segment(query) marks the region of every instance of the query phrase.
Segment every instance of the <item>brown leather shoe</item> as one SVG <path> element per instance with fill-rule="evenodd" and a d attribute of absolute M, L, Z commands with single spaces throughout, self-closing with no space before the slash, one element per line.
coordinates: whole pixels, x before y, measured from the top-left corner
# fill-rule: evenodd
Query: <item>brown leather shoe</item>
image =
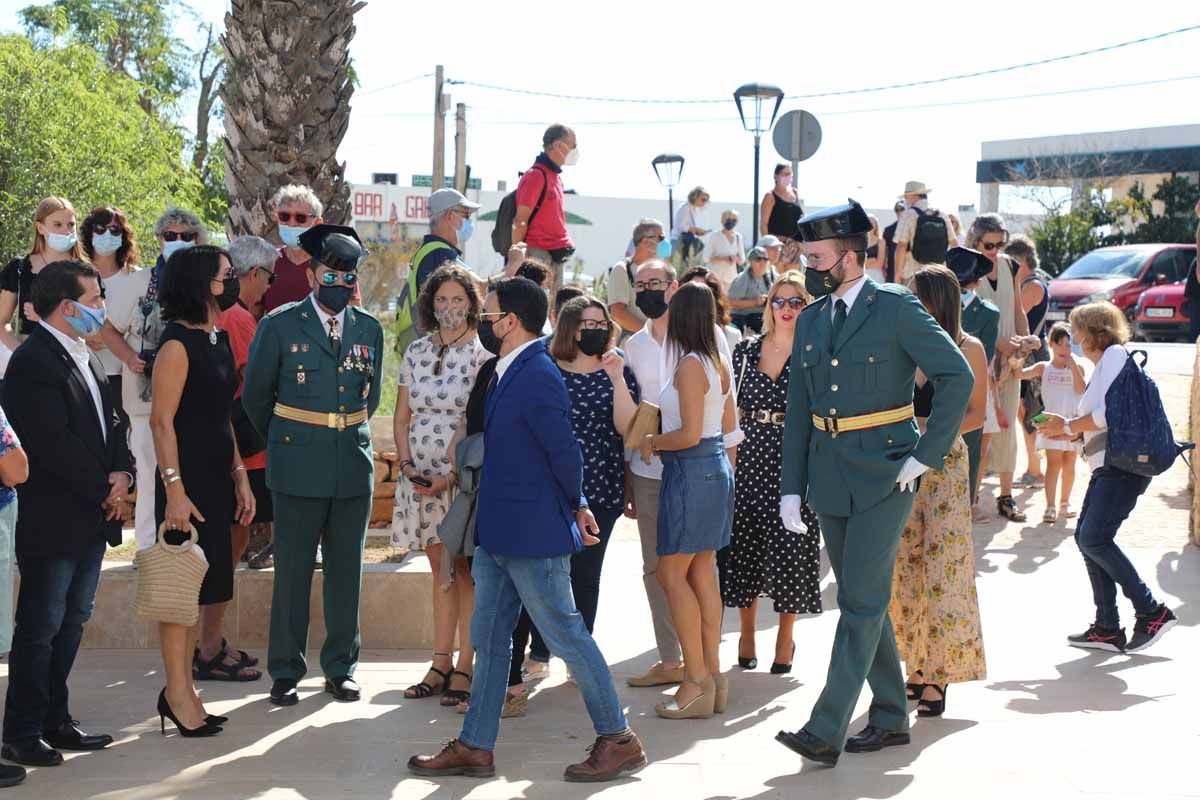
<path fill-rule="evenodd" d="M 413 756 L 408 762 L 408 770 L 417 775 L 427 777 L 437 777 L 458 775 L 483 778 L 495 776 L 495 771 L 492 752 L 467 746 L 456 739 L 449 741 L 442 751 L 434 756 Z"/>
<path fill-rule="evenodd" d="M 603 782 L 612 780 L 624 773 L 633 774 L 648 764 L 640 739 L 630 730 L 624 737 L 599 737 L 593 745 L 588 748 L 589 756 L 584 762 L 567 766 L 563 778 L 569 782 Z"/>

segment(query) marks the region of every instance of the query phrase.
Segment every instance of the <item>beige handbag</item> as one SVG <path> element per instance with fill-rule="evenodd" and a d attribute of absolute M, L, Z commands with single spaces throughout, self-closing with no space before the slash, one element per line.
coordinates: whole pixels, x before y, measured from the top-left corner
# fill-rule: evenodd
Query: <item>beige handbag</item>
<path fill-rule="evenodd" d="M 659 433 L 661 424 L 659 406 L 643 399 L 637 408 L 634 416 L 625 435 L 624 446 L 629 449 L 637 450 L 646 435 Z"/>
<path fill-rule="evenodd" d="M 197 624 L 199 612 L 198 598 L 201 585 L 209 565 L 198 545 L 198 534 L 194 526 L 190 526 L 190 540 L 177 545 L 168 544 L 163 537 L 166 527 L 165 521 L 159 528 L 155 543 L 150 547 L 137 551 L 134 561 L 137 572 L 137 586 L 134 609 L 138 616 L 155 621 L 190 626 Z"/>

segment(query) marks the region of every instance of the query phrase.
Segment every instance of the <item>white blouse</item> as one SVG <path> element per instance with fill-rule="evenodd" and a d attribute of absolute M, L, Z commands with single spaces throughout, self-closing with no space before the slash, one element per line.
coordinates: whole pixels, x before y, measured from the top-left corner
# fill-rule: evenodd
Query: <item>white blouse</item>
<path fill-rule="evenodd" d="M 660 396 L 661 427 L 664 434 L 683 428 L 678 390 L 673 383 L 679 367 L 687 358 L 693 358 L 702 364 L 709 385 L 704 397 L 701 438 L 709 438 L 722 435 L 723 428 L 722 421 L 728 392 L 723 392 L 721 388 L 721 376 L 712 360 L 692 351 L 680 359 L 676 368 L 663 387 Z M 724 356 L 720 356 L 728 374 L 732 376 L 729 365 Z M 732 390 L 732 379 L 729 388 Z"/>

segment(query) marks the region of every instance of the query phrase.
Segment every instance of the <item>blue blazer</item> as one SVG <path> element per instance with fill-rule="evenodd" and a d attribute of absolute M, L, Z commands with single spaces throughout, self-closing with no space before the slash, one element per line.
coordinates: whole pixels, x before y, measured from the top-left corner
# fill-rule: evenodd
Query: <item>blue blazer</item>
<path fill-rule="evenodd" d="M 582 550 L 583 546 L 573 513 L 582 502 L 583 458 L 571 425 L 570 404 L 567 388 L 543 341 L 536 340 L 521 352 L 488 395 L 485 408 L 484 439 L 485 449 L 477 511 L 477 544 L 492 554 L 536 558 L 563 556 Z"/>

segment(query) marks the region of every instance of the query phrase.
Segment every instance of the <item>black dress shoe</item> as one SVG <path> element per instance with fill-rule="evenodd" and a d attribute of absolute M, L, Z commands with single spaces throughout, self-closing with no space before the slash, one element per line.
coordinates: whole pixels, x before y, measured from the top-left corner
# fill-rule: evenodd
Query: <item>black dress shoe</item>
<path fill-rule="evenodd" d="M 275 680 L 270 691 L 270 703 L 280 706 L 291 706 L 296 705 L 299 701 L 298 693 L 296 688 L 297 682 L 293 680 L 285 679 Z"/>
<path fill-rule="evenodd" d="M 324 689 L 328 693 L 332 694 L 335 700 L 342 702 L 352 702 L 360 700 L 361 696 L 360 686 L 350 677 L 341 677 L 339 678 L 326 679 Z"/>
<path fill-rule="evenodd" d="M 113 743 L 113 736 L 106 734 L 89 735 L 79 729 L 77 721 L 70 720 L 55 731 L 43 731 L 43 739 L 52 747 L 59 750 L 80 751 L 90 751 L 102 749 Z"/>
<path fill-rule="evenodd" d="M 20 784 L 26 778 L 26 772 L 24 768 L 19 766 L 0 764 L 0 787 L 8 787 Z"/>
<path fill-rule="evenodd" d="M 869 725 L 858 734 L 849 738 L 846 743 L 845 750 L 852 753 L 873 752 L 888 747 L 908 745 L 912 739 L 907 731 L 890 732 L 874 726 Z"/>
<path fill-rule="evenodd" d="M 776 735 L 775 739 L 790 749 L 808 759 L 827 766 L 835 766 L 839 757 L 839 752 L 824 741 L 802 729 L 793 733 L 782 730 Z"/>
<path fill-rule="evenodd" d="M 63 757 L 60 752 L 52 748 L 39 737 L 25 739 L 4 744 L 0 751 L 0 757 L 13 762 L 27 766 L 42 767 L 57 766 L 63 764 Z"/>

